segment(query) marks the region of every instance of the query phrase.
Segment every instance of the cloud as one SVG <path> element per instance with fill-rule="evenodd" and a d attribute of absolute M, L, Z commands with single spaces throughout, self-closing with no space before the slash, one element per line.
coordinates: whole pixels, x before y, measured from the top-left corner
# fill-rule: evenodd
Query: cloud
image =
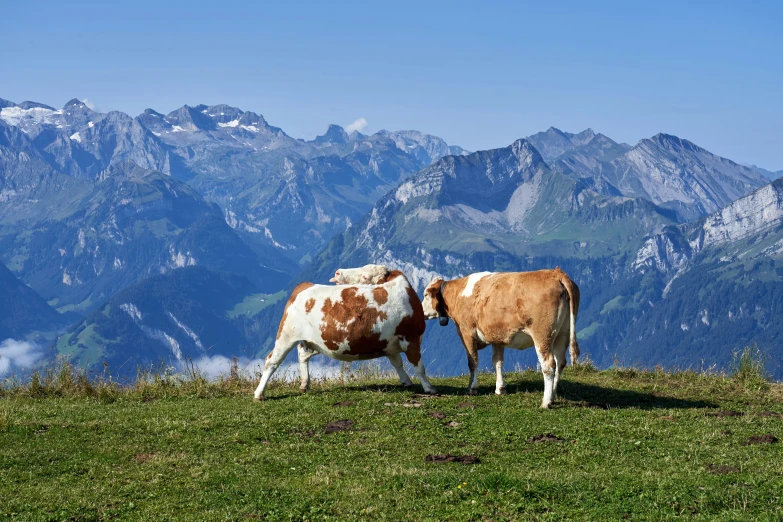
<path fill-rule="evenodd" d="M 208 379 L 212 380 L 221 377 L 229 377 L 233 359 L 220 355 L 215 356 L 205 356 L 193 361 L 194 366 Z M 321 364 L 310 360 L 309 371 L 311 379 L 320 380 L 328 380 L 338 378 L 341 374 L 341 367 L 339 363 L 327 364 Z M 265 359 L 251 359 L 244 357 L 237 357 L 237 363 L 239 374 L 253 378 L 260 378 L 264 365 Z M 298 363 L 290 363 L 281 365 L 272 378 L 286 382 L 299 381 L 299 368 Z M 186 370 L 186 364 L 181 362 L 179 370 Z"/>
<path fill-rule="evenodd" d="M 352 123 L 345 127 L 346 133 L 350 133 L 354 131 L 362 132 L 368 125 L 368 121 L 364 117 L 360 117 Z"/>
<path fill-rule="evenodd" d="M 96 110 L 96 104 L 87 98 L 83 98 L 81 101 L 90 109 L 94 111 Z"/>
<path fill-rule="evenodd" d="M 28 369 L 42 358 L 43 354 L 39 347 L 26 341 L 18 341 L 10 338 L 0 342 L 0 377 L 14 369 Z"/>

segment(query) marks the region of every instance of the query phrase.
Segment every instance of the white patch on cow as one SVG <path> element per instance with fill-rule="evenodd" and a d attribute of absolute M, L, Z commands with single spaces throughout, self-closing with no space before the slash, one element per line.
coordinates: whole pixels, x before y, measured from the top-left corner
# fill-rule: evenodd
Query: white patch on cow
<path fill-rule="evenodd" d="M 479 273 L 475 273 L 468 276 L 468 280 L 466 286 L 460 295 L 463 297 L 468 297 L 472 296 L 476 283 L 484 278 L 495 274 L 492 272 L 481 272 Z"/>
<path fill-rule="evenodd" d="M 476 328 L 476 335 L 477 337 L 481 342 L 486 344 L 487 342 L 483 333 L 480 329 Z"/>

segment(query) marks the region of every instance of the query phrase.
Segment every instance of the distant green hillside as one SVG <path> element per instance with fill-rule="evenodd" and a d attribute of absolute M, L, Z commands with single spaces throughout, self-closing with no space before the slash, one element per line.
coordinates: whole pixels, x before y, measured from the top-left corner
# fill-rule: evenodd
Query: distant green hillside
<path fill-rule="evenodd" d="M 277 299 L 281 295 L 265 296 L 247 279 L 238 275 L 213 272 L 197 265 L 174 270 L 166 274 L 151 277 L 120 291 L 57 340 L 57 352 L 84 366 L 98 366 L 105 361 L 114 373 L 135 375 L 138 366 L 147 366 L 160 363 L 183 364 L 190 359 L 219 355 L 240 355 L 251 357 L 265 345 L 266 339 L 257 336 L 254 316 L 262 307 L 247 305 L 255 299 Z"/>

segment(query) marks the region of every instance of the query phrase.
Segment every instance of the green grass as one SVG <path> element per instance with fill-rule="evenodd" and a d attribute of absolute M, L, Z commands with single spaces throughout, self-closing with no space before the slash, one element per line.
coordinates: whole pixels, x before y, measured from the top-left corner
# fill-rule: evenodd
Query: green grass
<path fill-rule="evenodd" d="M 607 302 L 603 307 L 600 313 L 602 316 L 611 311 L 621 307 L 622 305 L 623 296 L 616 296 L 616 297 Z"/>
<path fill-rule="evenodd" d="M 274 294 L 254 294 L 246 297 L 231 310 L 225 314 L 230 318 L 235 318 L 241 315 L 247 315 L 251 317 L 255 315 L 265 308 L 279 301 L 288 295 L 285 291 L 281 291 Z"/>
<path fill-rule="evenodd" d="M 56 309 L 59 313 L 64 314 L 71 311 L 82 311 L 87 309 L 92 303 L 91 298 L 89 297 L 81 302 L 77 304 L 71 304 L 65 305 Z"/>
<path fill-rule="evenodd" d="M 239 378 L 210 383 L 196 376 L 183 380 L 169 375 L 150 375 L 126 389 L 109 382 L 92 383 L 82 374 L 61 370 L 0 389 L 0 519 L 23 520 L 611 520 L 780 520 L 783 516 L 783 451 L 780 444 L 745 445 L 751 436 L 771 433 L 783 439 L 783 418 L 759 415 L 768 410 L 783 412 L 783 385 L 746 386 L 751 370 L 735 377 L 628 370 L 594 371 L 589 365 L 567 369 L 555 409 L 541 411 L 542 378 L 533 371 L 507 374 L 508 396 L 495 396 L 492 376 L 482 375 L 479 397 L 463 396 L 467 378 L 432 379 L 445 396 L 419 399 L 390 380 L 317 383 L 309 394 L 299 395 L 296 384 L 274 383 L 264 403 L 251 402 L 254 382 Z M 481 462 L 473 465 L 425 463 L 426 455 L 444 453 L 479 456 Z M 326 433 L 326 423 L 347 419 L 354 424 L 344 432 Z M 548 432 L 560 437 L 564 442 L 528 443 L 529 438 Z M 729 408 L 744 415 L 720 418 L 709 414 Z M 726 473 L 712 473 L 710 466 L 737 468 Z M 431 412 L 443 412 L 444 419 L 432 418 Z M 415 400 L 421 407 L 403 407 Z"/>

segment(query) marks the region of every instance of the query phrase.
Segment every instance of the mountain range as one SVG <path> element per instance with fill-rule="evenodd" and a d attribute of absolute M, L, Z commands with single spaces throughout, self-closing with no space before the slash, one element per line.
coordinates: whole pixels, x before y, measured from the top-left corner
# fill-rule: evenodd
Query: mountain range
<path fill-rule="evenodd" d="M 58 353 L 88 365 L 102 363 L 135 371 L 135 366 L 212 355 L 261 356 L 270 347 L 288 288 L 301 279 L 324 283 L 336 268 L 379 262 L 404 270 L 419 291 L 435 275 L 455 277 L 482 270 L 529 270 L 562 266 L 583 289 L 578 328 L 583 349 L 597 364 L 691 365 L 709 358 L 725 368 L 739 344 L 756 341 L 773 345 L 780 337 L 774 318 L 781 265 L 780 184 L 773 173 L 731 162 L 681 138 L 662 133 L 630 146 L 588 129 L 575 135 L 552 128 L 498 149 L 472 153 L 417 131 L 380 131 L 369 136 L 334 125 L 312 141 L 295 139 L 257 114 L 225 105 L 188 105 L 164 115 L 149 108 L 135 118 L 120 112 L 98 113 L 76 99 L 59 109 L 33 102 L 15 103 L 0 99 L 0 259 L 9 269 L 0 272 L 3 294 L 26 302 L 3 336 L 50 339 Z M 425 344 L 433 372 L 463 372 L 464 360 L 452 328 L 429 327 Z M 725 321 L 731 321 L 733 337 L 725 339 Z M 517 360 L 530 363 L 529 354 L 520 354 Z M 731 309 L 714 308 L 719 300 Z"/>

